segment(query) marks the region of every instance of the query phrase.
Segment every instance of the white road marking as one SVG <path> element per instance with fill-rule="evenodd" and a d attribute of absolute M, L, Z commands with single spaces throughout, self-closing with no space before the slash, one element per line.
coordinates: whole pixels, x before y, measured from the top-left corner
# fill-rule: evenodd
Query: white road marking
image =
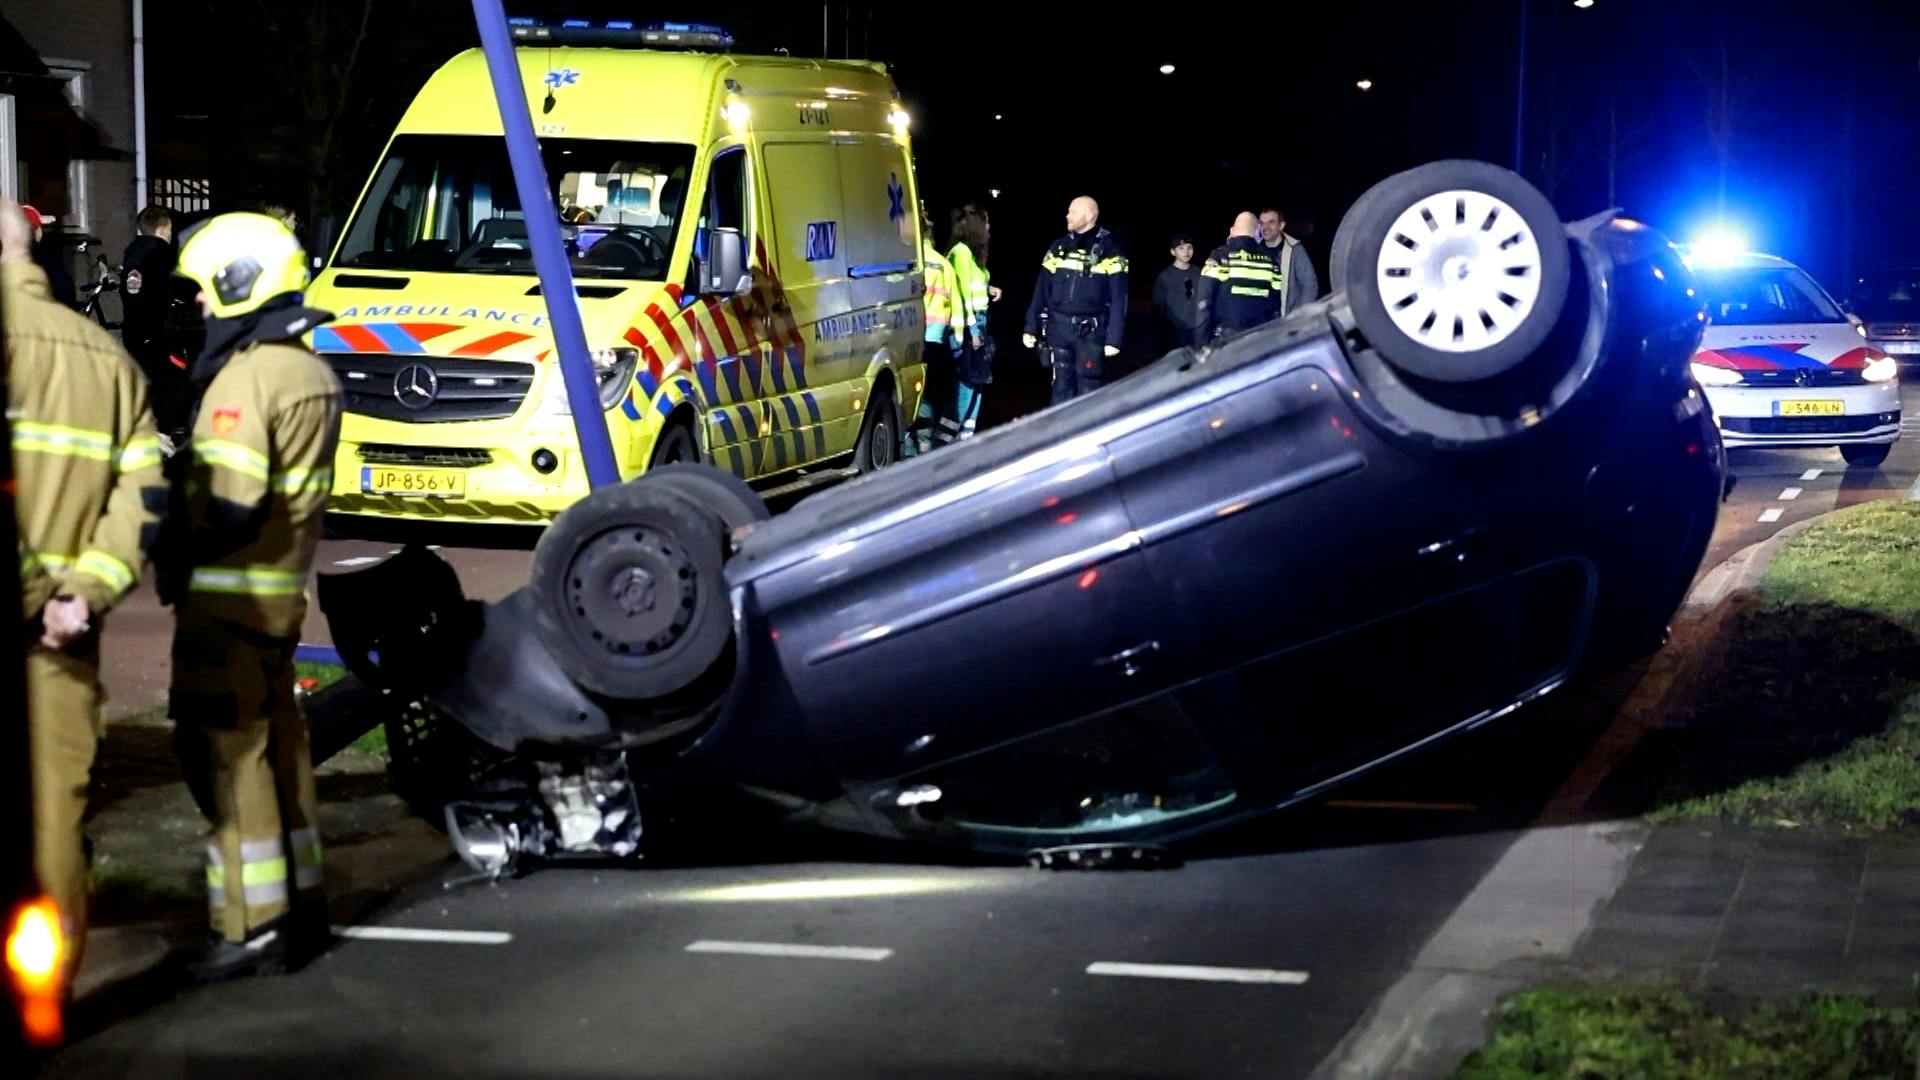
<path fill-rule="evenodd" d="M 435 930 L 398 927 L 368 926 L 337 926 L 332 929 L 337 936 L 362 940 L 419 943 L 435 943 L 481 945 L 501 945 L 511 942 L 513 936 L 510 932 L 498 931 Z"/>
<path fill-rule="evenodd" d="M 1781 492 L 1779 499 L 1783 501 L 1791 501 L 1796 499 L 1802 494 L 1803 489 L 1799 487 L 1788 487 Z"/>
<path fill-rule="evenodd" d="M 1770 523 L 1778 521 L 1783 516 L 1783 510 L 1779 508 L 1769 508 L 1760 515 L 1759 520 L 1762 523 Z"/>
<path fill-rule="evenodd" d="M 1308 972 L 1271 969 L 1221 967 L 1193 965 L 1150 964 L 1102 961 L 1090 964 L 1086 970 L 1087 975 L 1172 979 L 1177 980 L 1279 985 L 1304 985 L 1309 979 Z"/>
<path fill-rule="evenodd" d="M 877 962 L 886 960 L 893 955 L 893 949 L 852 946 L 827 946 L 796 944 L 701 940 L 688 945 L 684 951 L 691 953 L 726 954 L 790 958 L 830 959 Z"/>
<path fill-rule="evenodd" d="M 366 565 L 380 562 L 383 558 L 375 556 L 358 556 L 334 561 L 334 565 L 340 567 L 352 567 Z"/>
<path fill-rule="evenodd" d="M 1823 470 L 1817 468 L 1808 470 L 1799 478 L 1803 481 L 1810 481 L 1817 480 L 1822 474 Z"/>

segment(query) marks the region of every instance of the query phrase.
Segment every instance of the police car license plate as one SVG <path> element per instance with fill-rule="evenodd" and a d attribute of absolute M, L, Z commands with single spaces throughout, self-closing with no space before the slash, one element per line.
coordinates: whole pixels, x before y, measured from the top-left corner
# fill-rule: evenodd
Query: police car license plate
<path fill-rule="evenodd" d="M 464 493 L 464 473 L 452 470 L 417 469 L 366 466 L 362 468 L 361 486 L 363 493 L 419 497 L 462 497 Z"/>
<path fill-rule="evenodd" d="M 1893 354 L 1920 354 L 1920 341 L 1890 341 L 1883 344 L 1884 351 Z"/>
<path fill-rule="evenodd" d="M 1793 400 L 1775 402 L 1775 415 L 1783 417 L 1804 416 L 1834 416 L 1845 415 L 1844 402 L 1836 400 Z"/>

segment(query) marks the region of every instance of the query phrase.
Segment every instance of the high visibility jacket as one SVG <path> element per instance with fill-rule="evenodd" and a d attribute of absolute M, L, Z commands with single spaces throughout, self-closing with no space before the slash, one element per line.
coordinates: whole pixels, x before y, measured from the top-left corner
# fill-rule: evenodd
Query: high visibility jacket
<path fill-rule="evenodd" d="M 925 267 L 924 308 L 925 319 L 924 340 L 930 343 L 943 343 L 956 348 L 960 346 L 966 327 L 964 310 L 957 295 L 956 273 L 952 264 L 938 253 L 931 242 L 923 239 L 922 258 Z"/>
<path fill-rule="evenodd" d="M 306 610 L 306 589 L 329 491 L 343 400 L 341 386 L 329 366 L 294 340 L 251 344 L 233 355 L 206 386 L 194 425 L 184 484 L 188 537 L 235 537 L 239 544 L 195 541 L 180 615 L 217 618 L 276 638 L 297 636 Z"/>
<path fill-rule="evenodd" d="M 158 533 L 166 502 L 161 450 L 147 402 L 146 379 L 115 340 L 91 321 L 54 301 L 44 271 L 29 263 L 0 264 L 0 292 L 6 305 L 6 392 L 14 459 L 24 617 L 32 617 L 58 591 L 83 596 L 94 613 L 104 612 L 132 589 Z"/>
<path fill-rule="evenodd" d="M 954 269 L 956 287 L 955 292 L 960 305 L 962 322 L 970 334 L 984 336 L 987 328 L 990 300 L 990 273 L 977 262 L 969 247 L 963 243 L 955 243 L 946 256 Z"/>
<path fill-rule="evenodd" d="M 1058 323 L 1061 317 L 1098 317 L 1103 323 L 1104 344 L 1117 348 L 1122 344 L 1127 306 L 1128 261 L 1109 231 L 1097 228 L 1081 235 L 1070 233 L 1055 241 L 1043 256 L 1041 271 L 1026 317 L 1025 332 L 1038 335 L 1043 313 Z"/>
<path fill-rule="evenodd" d="M 1236 332 L 1279 318 L 1282 314 L 1285 286 L 1281 269 L 1275 264 L 1273 256 L 1253 237 L 1236 237 L 1209 254 L 1202 268 L 1199 298 L 1202 340 L 1209 340 L 1215 332 Z"/>

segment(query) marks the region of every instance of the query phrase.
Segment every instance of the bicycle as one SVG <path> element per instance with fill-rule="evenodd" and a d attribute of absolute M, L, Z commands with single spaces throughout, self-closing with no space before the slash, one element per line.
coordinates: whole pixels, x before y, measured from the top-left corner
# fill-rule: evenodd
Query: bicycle
<path fill-rule="evenodd" d="M 77 295 L 79 311 L 92 318 L 104 329 L 117 330 L 123 324 L 118 320 L 110 320 L 106 314 L 103 298 L 108 292 L 119 293 L 124 268 L 111 265 L 104 254 L 96 254 L 91 267 L 96 278 L 79 289 Z"/>

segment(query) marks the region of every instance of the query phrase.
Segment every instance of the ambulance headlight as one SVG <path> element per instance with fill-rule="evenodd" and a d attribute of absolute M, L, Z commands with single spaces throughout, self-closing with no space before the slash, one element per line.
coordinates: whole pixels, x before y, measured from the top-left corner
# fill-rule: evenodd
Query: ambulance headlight
<path fill-rule="evenodd" d="M 1863 378 L 1869 382 L 1884 382 L 1895 379 L 1898 374 L 1898 363 L 1891 355 L 1883 355 L 1868 362 L 1862 372 Z"/>
<path fill-rule="evenodd" d="M 632 348 L 622 347 L 596 350 L 591 354 L 602 409 L 611 409 L 625 397 L 629 384 L 633 378 L 640 358 L 639 350 Z"/>
<path fill-rule="evenodd" d="M 640 356 L 638 350 L 625 347 L 595 350 L 590 354 L 601 406 L 605 409 L 611 409 L 623 400 L 637 368 Z M 570 416 L 572 412 L 563 375 L 556 367 L 550 374 L 536 415 L 541 417 Z"/>

